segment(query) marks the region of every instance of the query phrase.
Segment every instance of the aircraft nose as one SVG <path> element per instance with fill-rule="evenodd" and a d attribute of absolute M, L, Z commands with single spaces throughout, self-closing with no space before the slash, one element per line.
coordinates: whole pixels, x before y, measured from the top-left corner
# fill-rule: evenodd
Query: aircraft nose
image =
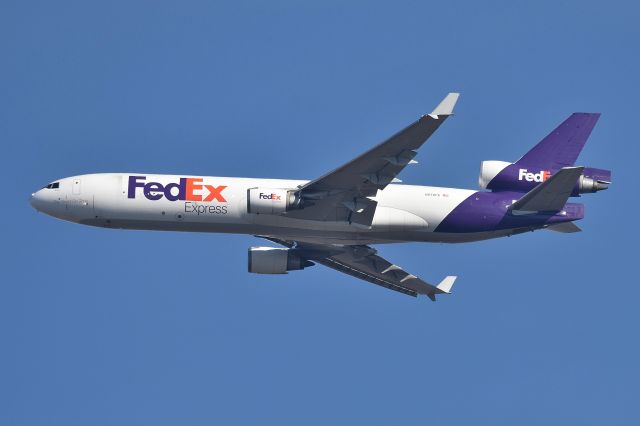
<path fill-rule="evenodd" d="M 65 219 L 67 213 L 67 195 L 63 185 L 61 185 L 62 180 L 48 184 L 48 185 L 32 193 L 29 201 L 32 207 L 39 212 L 58 218 Z"/>
<path fill-rule="evenodd" d="M 48 189 L 41 189 L 31 194 L 29 201 L 32 207 L 39 212 L 44 213 L 50 215 L 55 215 L 58 209 L 58 206 L 54 197 L 53 194 L 47 193 Z"/>
<path fill-rule="evenodd" d="M 39 211 L 41 210 L 42 203 L 40 191 L 35 191 L 37 192 L 32 193 L 29 200 L 30 203 L 33 208 Z"/>

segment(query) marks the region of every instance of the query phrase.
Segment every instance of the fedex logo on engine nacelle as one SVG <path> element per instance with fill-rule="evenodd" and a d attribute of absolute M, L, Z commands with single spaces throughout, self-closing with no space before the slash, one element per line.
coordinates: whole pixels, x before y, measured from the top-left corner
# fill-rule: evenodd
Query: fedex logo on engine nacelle
<path fill-rule="evenodd" d="M 182 200 L 183 201 L 198 201 L 209 202 L 216 201 L 226 203 L 226 199 L 223 197 L 222 192 L 227 186 L 217 186 L 202 184 L 203 178 L 180 178 L 178 183 L 171 183 L 164 185 L 158 182 L 145 182 L 147 176 L 129 176 L 128 187 L 128 198 L 135 198 L 136 194 L 136 188 L 143 188 L 143 194 L 149 200 L 155 201 L 160 199 L 164 196 L 167 200 L 172 201 Z"/>
<path fill-rule="evenodd" d="M 525 169 L 519 169 L 518 180 L 525 180 L 529 182 L 543 182 L 547 180 L 551 175 L 550 171 L 541 171 L 537 173 L 532 173 Z"/>
<path fill-rule="evenodd" d="M 277 201 L 281 200 L 281 196 L 273 193 L 269 194 L 265 194 L 261 192 L 260 194 L 259 192 L 259 198 L 261 199 L 265 199 Z"/>

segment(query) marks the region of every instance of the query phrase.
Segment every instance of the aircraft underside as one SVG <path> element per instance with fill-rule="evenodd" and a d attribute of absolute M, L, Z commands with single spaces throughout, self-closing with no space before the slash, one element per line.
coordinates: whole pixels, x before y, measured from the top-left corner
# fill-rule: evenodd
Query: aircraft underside
<path fill-rule="evenodd" d="M 340 231 L 269 227 L 264 225 L 181 222 L 152 221 L 148 220 L 104 219 L 87 219 L 79 222 L 86 225 L 109 228 L 135 230 L 150 230 L 242 234 L 273 237 L 281 239 L 308 242 L 318 244 L 355 245 L 366 244 L 380 244 L 410 242 L 449 243 L 461 243 L 478 241 L 514 235 L 535 230 L 536 228 L 529 227 L 477 232 L 452 233 L 448 232 L 412 231 L 396 231 L 392 232 L 384 231 Z"/>

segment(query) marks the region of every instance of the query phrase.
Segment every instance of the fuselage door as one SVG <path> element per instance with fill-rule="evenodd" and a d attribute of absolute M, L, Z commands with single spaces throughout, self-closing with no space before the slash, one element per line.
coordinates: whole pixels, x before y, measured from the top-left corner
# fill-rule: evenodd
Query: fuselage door
<path fill-rule="evenodd" d="M 75 195 L 80 195 L 81 193 L 81 181 L 79 178 L 75 178 L 73 179 L 72 190 L 72 194 Z"/>

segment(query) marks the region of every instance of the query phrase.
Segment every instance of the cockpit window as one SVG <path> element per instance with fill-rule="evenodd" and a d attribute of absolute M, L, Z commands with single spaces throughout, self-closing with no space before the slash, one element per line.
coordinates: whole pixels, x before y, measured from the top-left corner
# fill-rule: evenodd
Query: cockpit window
<path fill-rule="evenodd" d="M 55 183 L 50 184 L 45 187 L 47 189 L 58 189 L 59 187 L 59 182 L 55 182 Z"/>

